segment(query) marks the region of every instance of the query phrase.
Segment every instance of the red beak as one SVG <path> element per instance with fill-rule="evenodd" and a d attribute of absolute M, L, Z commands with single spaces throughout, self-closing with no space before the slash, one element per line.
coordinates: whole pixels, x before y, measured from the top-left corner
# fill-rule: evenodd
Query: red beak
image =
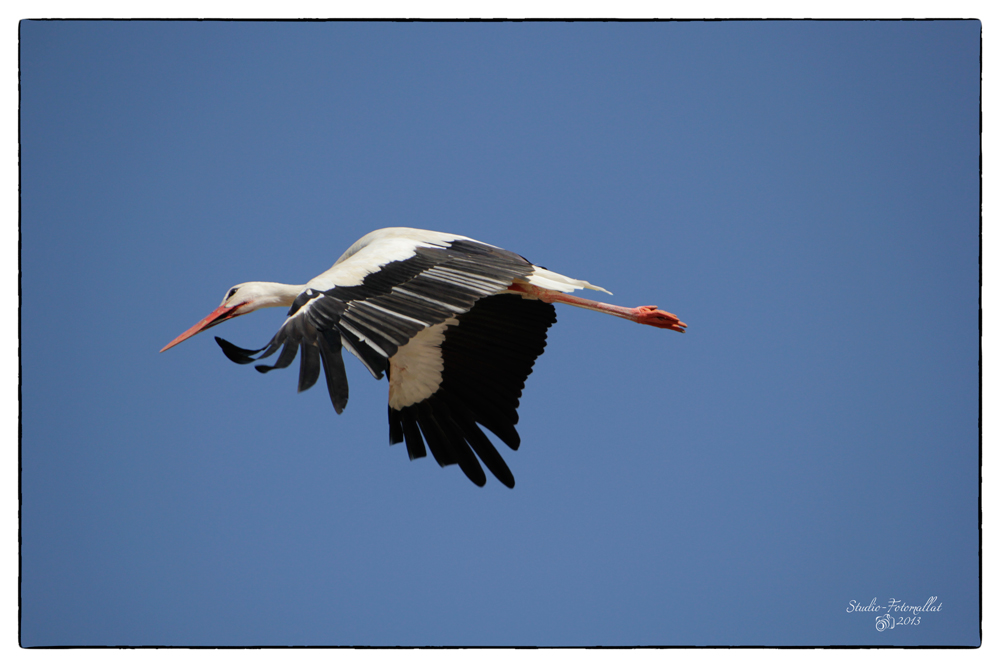
<path fill-rule="evenodd" d="M 161 353 L 166 350 L 178 344 L 204 330 L 234 316 L 233 311 L 242 304 L 238 304 L 234 306 L 228 306 L 222 305 L 160 350 Z"/>

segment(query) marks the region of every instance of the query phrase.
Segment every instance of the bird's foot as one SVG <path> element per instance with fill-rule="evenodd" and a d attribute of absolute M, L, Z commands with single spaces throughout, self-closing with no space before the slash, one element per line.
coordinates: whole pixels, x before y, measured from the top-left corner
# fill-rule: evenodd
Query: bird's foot
<path fill-rule="evenodd" d="M 684 333 L 687 325 L 679 320 L 677 316 L 666 311 L 658 310 L 656 306 L 642 306 L 632 309 L 635 317 L 635 321 L 639 323 L 656 327 L 668 329 L 682 333 Z"/>

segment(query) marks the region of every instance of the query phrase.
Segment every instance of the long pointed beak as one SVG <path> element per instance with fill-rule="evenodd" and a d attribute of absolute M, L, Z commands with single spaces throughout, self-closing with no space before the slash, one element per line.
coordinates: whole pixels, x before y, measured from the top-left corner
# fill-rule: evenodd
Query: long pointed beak
<path fill-rule="evenodd" d="M 204 330 L 235 316 L 232 312 L 242 304 L 238 304 L 234 306 L 228 306 L 222 305 L 160 350 L 161 353 L 166 350 L 178 344 Z"/>

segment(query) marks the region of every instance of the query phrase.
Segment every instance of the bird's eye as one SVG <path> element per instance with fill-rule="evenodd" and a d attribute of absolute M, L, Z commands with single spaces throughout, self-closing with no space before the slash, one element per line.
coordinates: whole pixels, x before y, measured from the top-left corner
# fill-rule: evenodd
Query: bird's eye
<path fill-rule="evenodd" d="M 228 293 L 226 297 L 227 300 L 233 297 L 237 291 L 237 288 L 233 287 Z"/>

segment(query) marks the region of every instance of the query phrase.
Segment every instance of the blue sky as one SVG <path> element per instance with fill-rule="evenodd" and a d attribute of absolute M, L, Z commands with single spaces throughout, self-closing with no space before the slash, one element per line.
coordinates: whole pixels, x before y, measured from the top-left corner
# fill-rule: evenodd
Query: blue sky
<path fill-rule="evenodd" d="M 979 644 L 978 474 L 979 22 L 434 24 L 360 23 L 24 23 L 20 25 L 22 476 L 21 640 L 23 645 L 162 644 L 508 645 Z M 387 445 L 386 388 L 350 357 L 351 403 L 337 417 L 322 386 L 296 395 L 294 370 L 263 375 L 229 362 L 207 334 L 160 355 L 156 351 L 214 308 L 231 285 L 252 279 L 300 283 L 325 270 L 357 237 L 385 225 L 456 232 L 513 250 L 548 268 L 607 287 L 621 305 L 658 304 L 690 325 L 684 336 L 565 307 L 521 399 L 521 450 L 504 454 L 518 485 L 474 487 L 457 468 L 407 460 L 404 448 Z M 846 612 L 852 600 L 922 604 L 934 595 L 942 610 L 879 633 L 874 612 Z M 265 344 L 283 317 L 272 309 L 227 323 L 212 331 L 246 348 Z"/>

